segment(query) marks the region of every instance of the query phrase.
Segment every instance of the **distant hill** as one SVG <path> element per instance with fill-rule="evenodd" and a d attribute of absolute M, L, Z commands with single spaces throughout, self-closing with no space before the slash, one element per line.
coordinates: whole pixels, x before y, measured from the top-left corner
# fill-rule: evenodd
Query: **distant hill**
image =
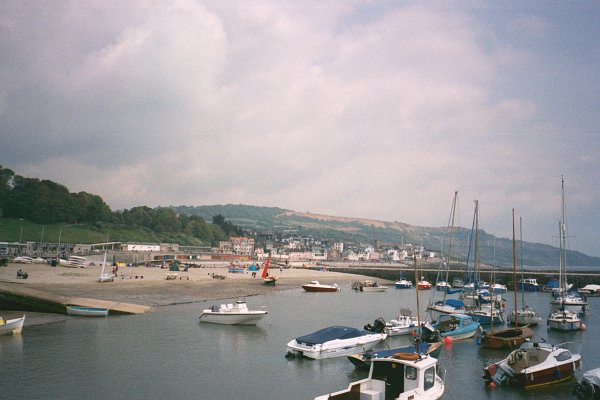
<path fill-rule="evenodd" d="M 221 215 L 234 224 L 261 233 L 271 233 L 276 236 L 294 234 L 302 236 L 310 236 L 330 241 L 343 241 L 347 243 L 373 244 L 377 240 L 381 244 L 401 245 L 409 243 L 419 245 L 423 245 L 426 249 L 439 252 L 441 241 L 447 242 L 447 227 L 421 227 L 398 222 L 393 222 L 298 212 L 274 207 L 263 207 L 227 204 L 228 205 L 182 206 L 172 207 L 176 213 L 183 213 L 189 215 L 197 215 L 210 222 L 214 215 Z M 480 229 L 479 236 L 480 261 L 491 265 L 495 259 L 497 265 L 513 267 L 512 239 L 504 238 L 497 238 Z M 523 242 L 523 264 L 530 266 L 558 266 L 559 248 L 537 243 Z M 464 228 L 454 228 L 451 259 L 464 261 L 467 255 L 471 231 Z M 588 256 L 579 252 L 567 251 L 568 266 L 581 266 L 600 267 L 600 258 Z"/>

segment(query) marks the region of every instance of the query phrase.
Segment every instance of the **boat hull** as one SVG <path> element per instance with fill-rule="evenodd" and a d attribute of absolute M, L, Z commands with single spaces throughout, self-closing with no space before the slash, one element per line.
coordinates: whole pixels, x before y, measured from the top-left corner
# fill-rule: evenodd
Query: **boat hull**
<path fill-rule="evenodd" d="M 109 308 L 86 307 L 71 306 L 67 306 L 67 314 L 70 315 L 79 316 L 98 317 L 102 317 L 107 316 L 109 312 Z"/>
<path fill-rule="evenodd" d="M 16 335 L 21 334 L 25 319 L 25 315 L 24 317 L 13 319 L 8 320 L 4 321 L 2 318 L 0 325 L 0 335 Z"/>
<path fill-rule="evenodd" d="M 527 327 L 521 328 L 507 328 L 498 330 L 485 335 L 481 341 L 481 346 L 485 348 L 502 349 L 502 348 L 509 349 L 513 349 L 518 347 L 533 336 L 533 331 Z"/>

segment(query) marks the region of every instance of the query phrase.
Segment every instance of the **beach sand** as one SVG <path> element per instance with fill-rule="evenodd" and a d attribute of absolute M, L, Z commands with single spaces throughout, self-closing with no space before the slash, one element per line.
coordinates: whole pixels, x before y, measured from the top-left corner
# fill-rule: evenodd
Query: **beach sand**
<path fill-rule="evenodd" d="M 21 264 L 11 263 L 7 266 L 0 268 L 0 282 L 22 285 L 57 295 L 75 297 L 80 297 L 136 304 L 156 307 L 177 304 L 244 297 L 282 290 L 297 289 L 312 280 L 327 284 L 336 283 L 341 286 L 349 286 L 353 281 L 370 279 L 365 276 L 304 268 L 269 269 L 270 274 L 278 278 L 276 285 L 265 285 L 260 277 L 261 271 L 253 278 L 251 272 L 237 273 L 228 273 L 227 267 L 213 265 L 190 269 L 186 272 L 177 272 L 177 278 L 173 280 L 166 280 L 168 270 L 141 266 L 119 268 L 118 275 L 113 282 L 98 283 L 97 279 L 101 271 L 100 265 L 82 268 L 54 267 L 44 264 Z M 29 274 L 28 279 L 17 279 L 16 275 L 19 268 Z M 226 279 L 214 279 L 211 274 L 226 276 Z"/>

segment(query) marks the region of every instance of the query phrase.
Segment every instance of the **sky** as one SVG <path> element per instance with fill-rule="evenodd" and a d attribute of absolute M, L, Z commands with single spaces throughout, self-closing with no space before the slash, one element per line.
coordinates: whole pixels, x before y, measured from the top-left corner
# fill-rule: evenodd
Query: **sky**
<path fill-rule="evenodd" d="M 275 207 L 297 211 L 399 222 L 428 227 L 447 227 L 454 193 L 458 191 L 456 226 L 471 227 L 475 199 L 479 201 L 479 228 L 501 237 L 512 237 L 512 208 L 522 221 L 524 240 L 558 246 L 558 222 L 561 217 L 561 180 L 564 176 L 568 249 L 600 257 L 600 2 L 594 1 L 295 1 L 112 1 L 0 0 L 0 165 L 22 176 L 57 181 L 73 192 L 85 191 L 101 196 L 113 210 L 143 206 L 238 204 Z"/>

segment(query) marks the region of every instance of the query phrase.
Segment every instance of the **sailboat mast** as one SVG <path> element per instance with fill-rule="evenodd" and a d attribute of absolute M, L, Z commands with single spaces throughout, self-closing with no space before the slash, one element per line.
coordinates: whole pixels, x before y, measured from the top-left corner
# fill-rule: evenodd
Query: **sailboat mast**
<path fill-rule="evenodd" d="M 518 326 L 517 297 L 517 292 L 516 288 L 517 284 L 516 263 L 516 243 L 515 232 L 515 228 L 514 207 L 512 210 L 512 222 L 513 244 L 513 268 L 514 290 L 514 296 L 515 318 L 515 325 Z"/>
<path fill-rule="evenodd" d="M 519 220 L 520 236 L 519 242 L 520 244 L 520 253 L 519 260 L 520 258 L 521 279 L 523 283 L 524 276 L 523 255 L 522 225 L 522 218 L 521 216 Z M 521 292 L 522 304 L 523 309 L 525 309 L 524 292 L 525 292 L 524 287 Z M 515 280 L 515 292 L 517 289 L 517 284 Z"/>
<path fill-rule="evenodd" d="M 447 285 L 445 289 L 443 299 L 444 297 L 444 303 L 445 305 L 446 296 L 448 292 L 449 285 L 449 273 L 451 257 L 450 258 L 451 253 L 453 233 L 454 228 L 455 216 L 456 207 L 457 201 L 457 195 L 458 191 L 455 191 L 454 197 L 451 210 L 450 223 L 450 228 L 448 248 L 447 256 L 446 258 L 447 260 L 445 281 Z"/>
<path fill-rule="evenodd" d="M 475 275 L 474 273 L 475 281 L 475 289 L 478 289 L 478 283 L 480 279 L 479 272 L 479 242 L 478 235 L 479 227 L 478 229 L 479 224 L 478 207 L 478 200 L 475 200 L 475 246 L 474 250 L 475 260 Z"/>
<path fill-rule="evenodd" d="M 566 232 L 565 225 L 565 208 L 564 185 L 564 179 L 565 178 L 561 177 L 561 220 L 559 224 L 560 259 L 559 264 L 559 287 L 563 295 L 566 288 L 566 280 L 564 275 L 566 266 L 565 253 Z"/>
<path fill-rule="evenodd" d="M 419 334 L 419 344 L 421 341 L 421 331 L 422 331 L 420 319 L 419 293 L 418 277 L 417 262 L 416 254 L 413 254 L 414 265 L 415 279 L 416 300 L 417 312 L 417 323 Z M 415 346 L 417 350 L 418 353 L 418 351 L 417 346 Z"/>

